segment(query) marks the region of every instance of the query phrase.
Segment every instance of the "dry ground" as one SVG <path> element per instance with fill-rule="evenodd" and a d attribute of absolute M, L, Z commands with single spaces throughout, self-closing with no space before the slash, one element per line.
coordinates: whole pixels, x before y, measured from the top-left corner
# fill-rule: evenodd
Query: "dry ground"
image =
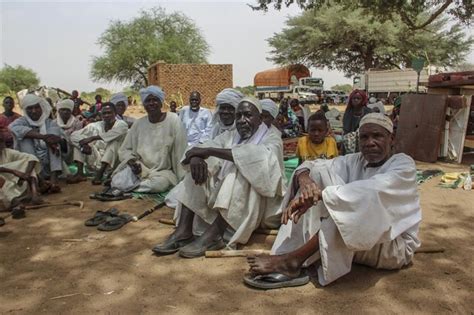
<path fill-rule="evenodd" d="M 138 200 L 104 203 L 87 199 L 89 192 L 99 189 L 87 183 L 64 187 L 64 193 L 49 197 L 48 201 L 85 200 L 85 209 L 59 207 L 28 211 L 27 218 L 20 220 L 7 219 L 7 224 L 0 229 L 0 314 L 13 314 L 169 313 L 184 314 L 209 313 L 296 313 L 304 314 L 325 313 L 470 313 L 474 312 L 473 291 L 473 217 L 474 191 L 449 190 L 436 187 L 439 177 L 420 185 L 423 220 L 420 233 L 423 245 L 443 247 L 446 252 L 433 254 L 416 254 L 413 265 L 400 271 L 382 271 L 354 265 L 352 272 L 327 287 L 320 287 L 315 280 L 304 287 L 266 291 L 256 291 L 245 286 L 241 279 L 247 268 L 244 258 L 205 259 L 181 259 L 174 255 L 163 257 L 153 256 L 150 249 L 172 231 L 172 227 L 157 222 L 160 217 L 171 218 L 171 209 L 160 210 L 136 223 L 131 223 L 114 232 L 100 232 L 82 224 L 97 210 L 113 206 L 124 212 L 139 214 L 150 206 L 149 202 Z M 259 237 L 250 247 L 269 248 L 272 239 Z M 460 167 L 446 164 L 418 164 L 422 168 L 440 168 L 454 170 Z"/>

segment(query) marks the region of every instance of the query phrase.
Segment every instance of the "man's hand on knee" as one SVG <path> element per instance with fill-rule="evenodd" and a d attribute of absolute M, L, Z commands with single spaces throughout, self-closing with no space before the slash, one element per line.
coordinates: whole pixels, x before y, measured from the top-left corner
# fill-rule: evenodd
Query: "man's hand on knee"
<path fill-rule="evenodd" d="M 200 185 L 206 182 L 208 177 L 208 166 L 204 159 L 199 157 L 193 157 L 190 159 L 190 163 L 191 175 L 196 185 Z"/>

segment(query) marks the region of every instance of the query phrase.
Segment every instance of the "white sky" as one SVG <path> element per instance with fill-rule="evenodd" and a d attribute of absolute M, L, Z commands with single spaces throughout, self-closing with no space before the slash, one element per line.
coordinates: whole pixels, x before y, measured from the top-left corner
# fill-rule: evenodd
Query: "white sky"
<path fill-rule="evenodd" d="M 253 84 L 253 78 L 256 72 L 274 67 L 266 58 L 270 49 L 266 40 L 284 27 L 286 18 L 300 13 L 296 5 L 277 11 L 271 10 L 267 13 L 253 11 L 245 4 L 256 2 L 252 0 L 242 1 L 112 1 L 93 2 L 89 1 L 8 1 L 0 0 L 0 18 L 1 22 L 0 37 L 1 42 L 0 57 L 1 64 L 22 65 L 30 68 L 37 72 L 43 85 L 58 87 L 68 90 L 92 91 L 99 86 L 118 91 L 124 85 L 93 82 L 89 77 L 91 57 L 100 55 L 101 51 L 96 42 L 101 33 L 105 31 L 111 19 L 128 20 L 138 15 L 140 9 L 161 6 L 169 12 L 180 11 L 195 21 L 212 49 L 208 59 L 209 63 L 233 63 L 234 85 L 244 86 Z M 312 69 L 313 76 L 324 77 L 326 90 L 336 84 L 352 83 L 350 79 L 345 78 L 341 72 L 321 69 Z M 467 61 L 474 63 L 474 53 L 471 53 Z"/>

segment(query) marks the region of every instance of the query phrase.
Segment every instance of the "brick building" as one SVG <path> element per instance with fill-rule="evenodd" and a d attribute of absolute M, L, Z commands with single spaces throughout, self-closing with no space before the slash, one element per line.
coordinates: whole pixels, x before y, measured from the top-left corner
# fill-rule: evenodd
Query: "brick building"
<path fill-rule="evenodd" d="M 180 106 L 188 104 L 189 94 L 195 90 L 200 92 L 202 100 L 201 105 L 212 109 L 215 105 L 215 97 L 222 89 L 226 88 L 233 87 L 233 79 L 232 64 L 226 64 L 215 65 L 207 64 L 169 64 L 161 62 L 157 62 L 148 68 L 148 82 L 152 85 L 158 85 L 166 92 L 166 104 L 173 100 Z"/>

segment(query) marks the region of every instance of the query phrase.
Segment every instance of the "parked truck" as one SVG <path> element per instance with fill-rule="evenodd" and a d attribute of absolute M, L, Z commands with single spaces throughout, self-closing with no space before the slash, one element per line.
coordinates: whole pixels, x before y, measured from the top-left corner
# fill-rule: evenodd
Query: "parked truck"
<path fill-rule="evenodd" d="M 254 78 L 255 92 L 255 96 L 261 99 L 264 98 L 270 98 L 276 101 L 278 101 L 284 98 L 295 98 L 299 99 L 301 103 L 316 103 L 318 99 L 317 94 L 314 92 L 323 90 L 324 81 L 320 78 L 311 77 L 311 74 L 308 68 L 303 65 L 296 64 L 284 67 L 271 69 L 257 73 Z"/>
<path fill-rule="evenodd" d="M 395 98 L 402 93 L 411 92 L 415 92 L 417 87 L 417 72 L 410 68 L 399 70 L 401 69 L 386 70 L 369 69 L 365 74 L 355 76 L 353 80 L 353 88 L 365 90 L 370 95 L 380 99 L 384 99 L 390 102 Z M 429 68 L 424 68 L 420 74 L 420 79 L 419 92 L 426 92 L 426 88 L 423 84 L 427 84 L 430 73 Z"/>

